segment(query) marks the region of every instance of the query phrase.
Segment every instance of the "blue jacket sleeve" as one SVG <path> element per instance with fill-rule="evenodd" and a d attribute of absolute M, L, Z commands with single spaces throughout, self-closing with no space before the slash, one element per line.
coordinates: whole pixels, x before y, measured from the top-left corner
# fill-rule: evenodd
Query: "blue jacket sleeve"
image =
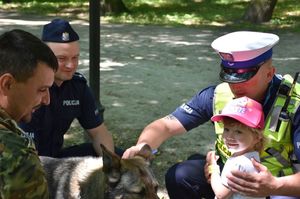
<path fill-rule="evenodd" d="M 214 94 L 215 86 L 211 86 L 199 92 L 195 95 L 187 102 L 178 107 L 172 114 L 174 116 L 178 119 L 187 131 L 188 131 L 208 121 L 209 121 L 213 114 L 213 98 Z"/>
<path fill-rule="evenodd" d="M 103 116 L 97 107 L 95 99 L 90 88 L 86 85 L 82 95 L 82 102 L 81 113 L 79 118 L 77 118 L 82 127 L 86 129 L 91 129 L 96 127 L 102 124 L 104 120 L 103 117 Z"/>

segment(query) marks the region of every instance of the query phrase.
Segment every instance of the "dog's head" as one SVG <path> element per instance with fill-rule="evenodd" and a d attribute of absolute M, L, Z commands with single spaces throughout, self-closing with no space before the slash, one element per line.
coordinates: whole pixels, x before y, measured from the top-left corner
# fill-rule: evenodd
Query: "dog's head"
<path fill-rule="evenodd" d="M 137 156 L 131 159 L 121 159 L 116 155 L 107 150 L 104 146 L 101 146 L 103 151 L 103 170 L 107 178 L 109 188 L 107 189 L 105 198 L 110 199 L 159 199 L 157 193 L 158 183 L 154 176 L 150 167 L 150 158 L 152 157 L 151 148 L 146 144 L 140 151 Z"/>

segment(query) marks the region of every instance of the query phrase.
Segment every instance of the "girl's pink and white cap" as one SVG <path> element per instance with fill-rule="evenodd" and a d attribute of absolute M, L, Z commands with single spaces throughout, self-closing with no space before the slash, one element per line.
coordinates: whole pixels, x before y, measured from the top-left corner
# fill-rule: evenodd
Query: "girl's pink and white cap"
<path fill-rule="evenodd" d="M 213 122 L 222 121 L 225 117 L 229 117 L 234 119 L 250 127 L 254 128 L 263 129 L 264 127 L 264 115 L 262 105 L 256 101 L 247 97 L 240 97 L 242 98 L 237 98 L 229 102 L 224 108 L 221 113 L 222 114 L 217 114 L 212 117 L 211 119 Z"/>

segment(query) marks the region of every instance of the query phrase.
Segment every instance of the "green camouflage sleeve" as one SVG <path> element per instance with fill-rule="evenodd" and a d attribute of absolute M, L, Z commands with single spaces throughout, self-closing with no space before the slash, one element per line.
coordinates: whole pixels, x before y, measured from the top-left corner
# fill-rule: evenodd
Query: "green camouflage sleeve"
<path fill-rule="evenodd" d="M 28 147 L 28 140 L 27 140 L 19 135 L 10 131 L 6 129 L 0 129 L 0 199 L 49 199 L 48 189 L 44 171 L 42 167 L 39 159 L 35 151 L 35 149 Z"/>

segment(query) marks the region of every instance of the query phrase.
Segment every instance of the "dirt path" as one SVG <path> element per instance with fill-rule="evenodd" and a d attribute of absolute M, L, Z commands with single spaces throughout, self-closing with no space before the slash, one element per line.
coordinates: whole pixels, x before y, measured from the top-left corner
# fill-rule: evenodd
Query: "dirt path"
<path fill-rule="evenodd" d="M 101 100 L 106 109 L 105 114 L 106 124 L 113 135 L 117 145 L 126 148 L 134 144 L 143 128 L 150 122 L 171 112 L 178 106 L 190 98 L 199 90 L 209 85 L 218 83 L 219 61 L 218 57 L 213 51 L 210 45 L 214 38 L 227 32 L 222 30 L 184 27 L 150 26 L 113 24 L 101 24 L 101 61 L 100 65 L 101 75 Z M 179 161 L 186 159 L 188 155 L 198 152 L 203 153 L 212 148 L 214 137 L 212 125 L 208 123 L 186 134 L 170 139 L 159 148 L 159 152 L 153 162 L 154 171 L 160 182 L 162 189 L 160 193 L 161 197 L 167 199 L 164 188 L 164 174 L 169 167 Z M 300 70 L 300 34 L 278 33 L 281 39 L 279 43 L 274 50 L 274 64 L 280 73 L 294 73 Z M 15 28 L 21 28 L 40 36 L 42 25 L 48 22 L 51 18 L 25 18 L 14 13 L 6 14 L 0 13 L 0 33 Z M 79 71 L 83 73 L 88 77 L 88 23 L 81 21 L 72 21 L 81 38 L 81 55 Z M 76 136 L 77 140 L 83 139 Z"/>

